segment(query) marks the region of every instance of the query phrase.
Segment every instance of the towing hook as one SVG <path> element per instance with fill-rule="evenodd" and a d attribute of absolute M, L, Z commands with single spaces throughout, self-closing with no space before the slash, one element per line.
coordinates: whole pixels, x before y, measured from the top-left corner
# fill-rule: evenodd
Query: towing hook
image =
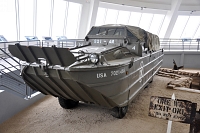
<path fill-rule="evenodd" d="M 49 77 L 48 73 L 48 69 L 46 68 L 49 68 L 45 65 L 40 64 L 39 67 L 44 73 L 45 78 L 46 77 Z"/>
<path fill-rule="evenodd" d="M 48 69 L 47 62 L 45 58 L 38 58 L 39 66 L 39 67 L 44 73 L 45 77 L 49 77 L 48 74 Z"/>

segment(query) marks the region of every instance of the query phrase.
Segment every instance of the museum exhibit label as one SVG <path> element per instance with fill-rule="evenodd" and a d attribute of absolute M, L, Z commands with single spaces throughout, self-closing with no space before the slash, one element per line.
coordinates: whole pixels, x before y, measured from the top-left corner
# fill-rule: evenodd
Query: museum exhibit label
<path fill-rule="evenodd" d="M 174 100 L 170 98 L 154 96 L 153 95 L 150 99 L 149 114 L 149 116 L 160 118 L 173 121 L 186 123 L 190 124 L 193 121 L 196 111 L 197 104 L 195 103 L 190 102 L 192 101 L 182 100 L 176 99 Z"/>

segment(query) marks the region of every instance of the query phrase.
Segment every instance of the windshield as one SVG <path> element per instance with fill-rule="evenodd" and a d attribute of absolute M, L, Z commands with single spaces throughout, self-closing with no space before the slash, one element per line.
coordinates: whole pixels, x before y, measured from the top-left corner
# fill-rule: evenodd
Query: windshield
<path fill-rule="evenodd" d="M 125 34 L 125 29 L 123 28 L 105 28 L 93 27 L 89 34 L 87 35 L 109 35 L 120 36 L 124 36 Z"/>

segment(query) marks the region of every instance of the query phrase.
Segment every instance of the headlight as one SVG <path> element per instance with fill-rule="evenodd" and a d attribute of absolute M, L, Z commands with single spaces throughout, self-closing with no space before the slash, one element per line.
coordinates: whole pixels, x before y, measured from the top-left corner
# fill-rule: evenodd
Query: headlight
<path fill-rule="evenodd" d="M 88 57 L 90 57 L 90 61 L 95 64 L 97 64 L 99 62 L 99 58 L 98 54 L 92 54 Z"/>

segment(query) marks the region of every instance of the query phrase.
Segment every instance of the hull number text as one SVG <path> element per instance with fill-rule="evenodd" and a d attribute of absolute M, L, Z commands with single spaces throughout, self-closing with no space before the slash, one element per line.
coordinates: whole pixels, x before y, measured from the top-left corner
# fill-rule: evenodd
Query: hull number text
<path fill-rule="evenodd" d="M 111 71 L 111 76 L 115 76 L 125 73 L 125 69 L 123 68 L 124 69 L 113 71 Z"/>
<path fill-rule="evenodd" d="M 111 71 L 111 76 L 115 76 L 125 73 L 125 68 L 122 69 L 114 71 Z M 106 78 L 107 76 L 108 75 L 104 72 L 100 73 L 97 73 L 97 77 L 98 79 L 101 78 Z"/>

